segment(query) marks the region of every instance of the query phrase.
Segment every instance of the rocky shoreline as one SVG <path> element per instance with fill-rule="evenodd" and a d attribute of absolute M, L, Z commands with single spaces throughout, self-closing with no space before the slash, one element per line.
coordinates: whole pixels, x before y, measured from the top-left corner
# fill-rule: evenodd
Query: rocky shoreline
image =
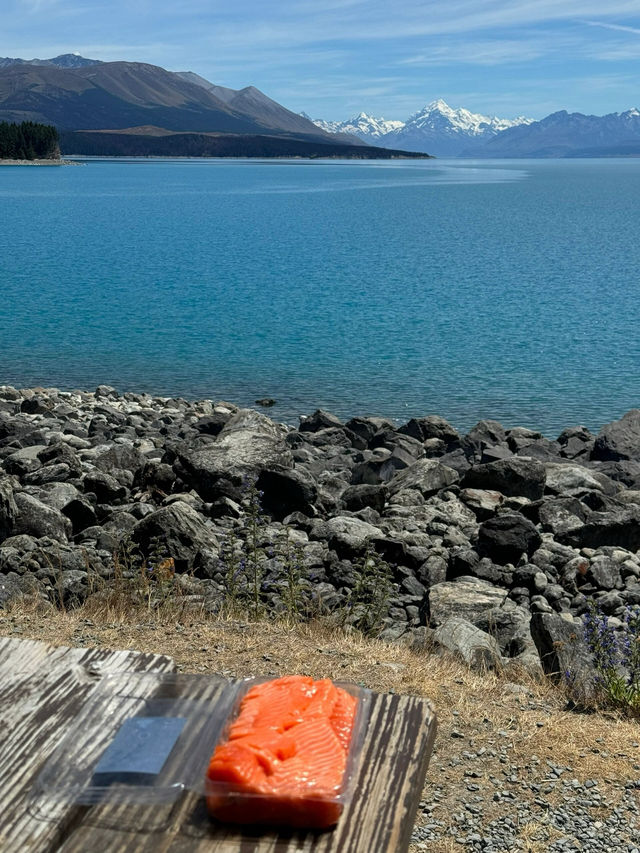
<path fill-rule="evenodd" d="M 50 159 L 34 159 L 30 160 L 22 159 L 12 159 L 0 158 L 0 166 L 52 166 L 75 165 L 82 165 L 70 160 L 48 158 Z"/>
<path fill-rule="evenodd" d="M 223 605 L 235 559 L 260 552 L 260 601 L 277 611 L 284 598 L 282 541 L 296 553 L 299 593 L 314 608 L 336 613 L 352 600 L 372 555 L 391 572 L 381 620 L 382 638 L 448 649 L 474 667 L 525 667 L 531 671 L 571 671 L 576 700 L 588 702 L 595 691 L 594 673 L 581 641 L 582 619 L 592 598 L 617 630 L 623 630 L 625 609 L 640 604 L 640 409 L 606 425 L 596 437 L 583 427 L 567 428 L 554 441 L 523 428 L 506 429 L 495 421 L 481 421 L 464 436 L 437 415 L 413 419 L 400 427 L 383 418 L 355 417 L 346 423 L 320 409 L 295 428 L 274 422 L 260 412 L 221 402 L 158 398 L 99 386 L 94 393 L 0 387 L 0 605 L 32 592 L 67 607 L 83 601 L 93 588 L 92 579 L 110 580 L 118 570 L 114 556 L 126 541 L 142 555 L 150 572 L 161 564 L 151 556 L 159 553 L 187 596 L 215 613 Z M 252 484 L 260 493 L 260 527 L 247 523 Z"/>

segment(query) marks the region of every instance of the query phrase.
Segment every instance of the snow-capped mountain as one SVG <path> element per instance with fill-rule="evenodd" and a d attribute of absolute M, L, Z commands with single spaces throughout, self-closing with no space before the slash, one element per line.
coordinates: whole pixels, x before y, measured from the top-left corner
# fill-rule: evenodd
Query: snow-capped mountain
<path fill-rule="evenodd" d="M 404 122 L 373 117 L 361 111 L 356 117 L 340 122 L 325 121 L 321 119 L 313 120 L 315 124 L 327 132 L 336 133 L 346 133 L 354 135 L 363 141 L 379 143 L 380 139 L 390 133 L 399 130 L 404 126 Z"/>
<path fill-rule="evenodd" d="M 392 139 L 394 147 L 416 151 L 427 151 L 438 156 L 455 156 L 472 153 L 477 148 L 503 131 L 516 126 L 531 124 L 534 120 L 523 116 L 512 119 L 507 119 L 473 113 L 463 108 L 453 109 L 441 98 L 430 103 L 408 119 L 402 128 L 385 137 L 385 144 L 391 144 Z"/>
<path fill-rule="evenodd" d="M 473 113 L 465 109 L 452 109 L 442 98 L 433 101 L 404 121 L 377 119 L 362 112 L 356 117 L 343 122 L 330 122 L 314 119 L 315 124 L 330 132 L 345 132 L 353 134 L 365 141 L 404 150 L 427 152 L 439 156 L 458 156 L 480 146 L 503 131 L 512 127 L 533 123 L 533 119 L 522 117 L 507 119 Z"/>

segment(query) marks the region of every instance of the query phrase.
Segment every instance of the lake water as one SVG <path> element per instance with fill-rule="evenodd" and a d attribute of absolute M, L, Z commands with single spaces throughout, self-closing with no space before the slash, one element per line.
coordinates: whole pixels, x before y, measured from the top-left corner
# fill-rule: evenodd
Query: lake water
<path fill-rule="evenodd" d="M 269 416 L 292 422 L 320 405 L 340 415 L 375 414 L 400 419 L 436 412 L 464 430 L 483 417 L 540 429 L 552 438 L 564 427 L 581 423 L 595 429 L 640 403 L 640 160 L 520 161 L 146 161 L 95 161 L 73 168 L 0 168 L 0 384 L 90 389 L 103 382 L 124 390 L 229 400 L 244 405 L 269 395 L 278 401 Z"/>

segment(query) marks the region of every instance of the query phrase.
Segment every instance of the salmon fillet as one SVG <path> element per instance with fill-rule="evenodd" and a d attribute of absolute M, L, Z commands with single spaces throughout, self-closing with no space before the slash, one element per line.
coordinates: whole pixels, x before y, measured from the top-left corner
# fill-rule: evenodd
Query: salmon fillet
<path fill-rule="evenodd" d="M 307 676 L 287 676 L 253 686 L 242 700 L 237 718 L 231 725 L 226 740 L 217 746 L 211 758 L 207 774 L 207 805 L 212 815 L 221 820 L 239 823 L 262 823 L 311 828 L 325 828 L 336 824 L 342 810 L 342 804 L 337 798 L 342 788 L 357 704 L 356 698 L 327 679 L 315 681 Z"/>

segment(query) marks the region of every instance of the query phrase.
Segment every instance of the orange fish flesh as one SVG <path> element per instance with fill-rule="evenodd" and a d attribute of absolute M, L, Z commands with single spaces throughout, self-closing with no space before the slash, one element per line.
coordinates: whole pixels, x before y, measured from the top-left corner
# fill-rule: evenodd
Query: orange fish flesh
<path fill-rule="evenodd" d="M 287 676 L 253 686 L 242 700 L 237 718 L 231 725 L 226 740 L 217 746 L 212 756 L 207 773 L 207 803 L 210 813 L 218 819 L 237 823 L 278 825 L 324 829 L 337 823 L 343 805 L 338 798 L 342 788 L 357 704 L 356 698 L 327 679 L 315 681 L 308 676 Z"/>

